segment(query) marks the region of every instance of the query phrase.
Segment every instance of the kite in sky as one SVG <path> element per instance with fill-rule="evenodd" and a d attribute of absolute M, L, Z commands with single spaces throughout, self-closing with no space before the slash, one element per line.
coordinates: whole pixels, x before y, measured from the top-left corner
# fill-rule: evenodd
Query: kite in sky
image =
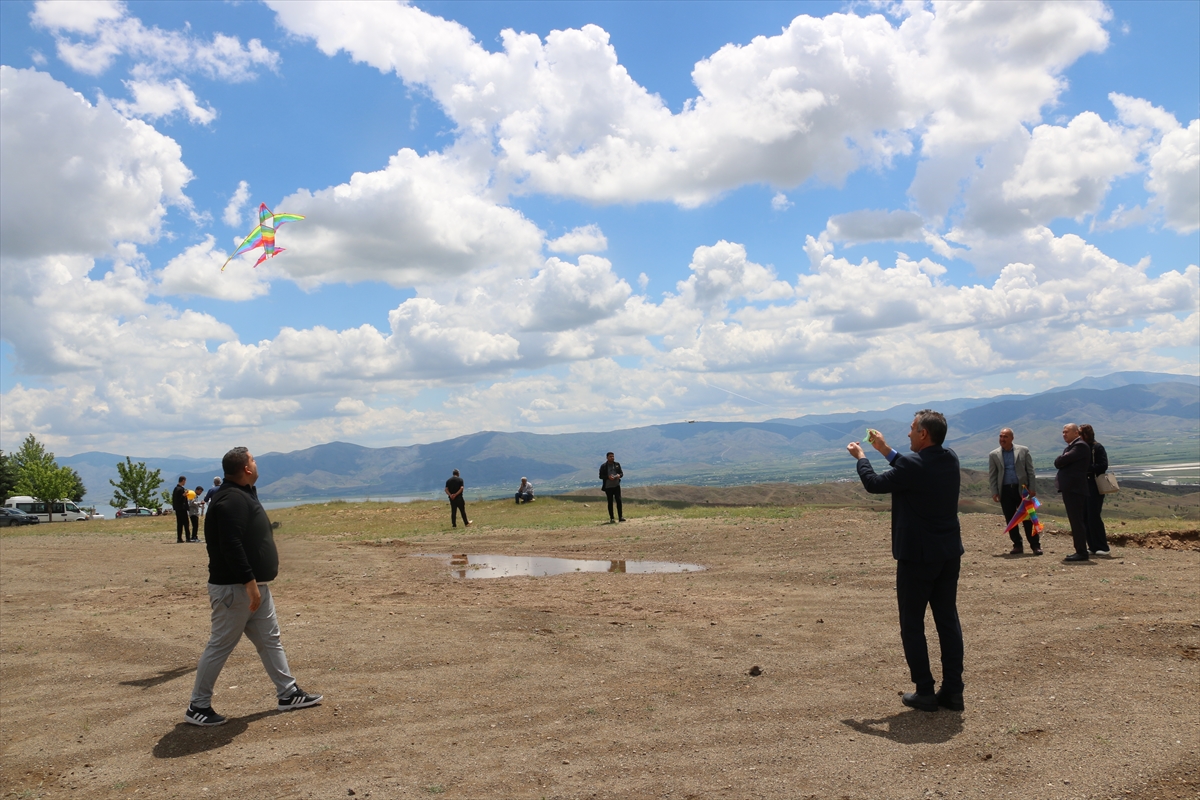
<path fill-rule="evenodd" d="M 1030 495 L 1027 490 L 1022 489 L 1022 501 L 1013 518 L 1008 524 L 1004 532 L 1007 533 L 1019 525 L 1022 521 L 1029 520 L 1032 524 L 1032 535 L 1040 535 L 1045 528 L 1038 518 L 1037 513 L 1040 503 L 1037 498 Z"/>
<path fill-rule="evenodd" d="M 267 259 L 284 252 L 284 248 L 276 247 L 275 242 L 275 234 L 279 227 L 289 221 L 303 220 L 305 216 L 293 214 L 274 213 L 264 203 L 260 203 L 259 212 L 259 224 L 243 241 L 222 267 L 221 272 L 235 257 L 261 246 L 265 250 L 254 265 L 256 267 Z"/>

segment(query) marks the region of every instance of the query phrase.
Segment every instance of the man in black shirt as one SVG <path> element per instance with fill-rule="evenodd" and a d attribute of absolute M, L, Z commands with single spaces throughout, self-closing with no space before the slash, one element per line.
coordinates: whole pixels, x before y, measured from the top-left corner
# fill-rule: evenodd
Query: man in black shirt
<path fill-rule="evenodd" d="M 452 527 L 457 527 L 456 517 L 460 512 L 465 526 L 470 526 L 465 509 L 464 484 L 456 468 L 452 473 L 452 477 L 446 481 L 444 490 L 450 501 L 451 511 Z"/>
<path fill-rule="evenodd" d="M 211 638 L 200 658 L 190 703 L 185 715 L 185 722 L 201 726 L 222 725 L 227 719 L 212 709 L 211 700 L 216 681 L 228 657 L 244 633 L 256 647 L 263 664 L 277 691 L 278 710 L 285 711 L 317 705 L 323 696 L 305 693 L 291 676 L 283 648 L 269 583 L 277 576 L 279 563 L 270 521 L 257 496 L 255 485 L 258 475 L 256 461 L 245 447 L 236 447 L 222 458 L 226 481 L 213 497 L 205 523 L 205 538 L 209 561 L 208 591 L 212 610 Z"/>
<path fill-rule="evenodd" d="M 623 473 L 620 463 L 616 461 L 613 452 L 607 452 L 606 461 L 600 466 L 598 478 L 602 481 L 602 487 L 607 497 L 608 510 L 610 517 L 610 522 L 624 522 L 620 483 Z M 616 506 L 616 518 L 614 518 L 614 499 Z"/>
<path fill-rule="evenodd" d="M 870 442 L 888 461 L 892 468 L 881 474 L 875 473 L 860 444 L 852 441 L 846 448 L 857 460 L 857 471 L 866 490 L 874 494 L 892 493 L 891 537 L 893 558 L 897 561 L 896 587 L 902 644 L 916 692 L 903 694 L 902 704 L 924 711 L 937 711 L 939 706 L 958 711 L 964 710 L 963 685 L 964 644 L 956 603 L 961 557 L 963 550 L 958 513 L 961 474 L 958 458 L 952 450 L 943 447 L 948 427 L 944 416 L 930 409 L 916 413 L 909 434 L 911 454 L 901 454 L 888 446 L 880 432 L 871 430 Z M 942 686 L 935 695 L 924 625 L 926 607 L 931 609 L 941 648 Z"/>
<path fill-rule="evenodd" d="M 187 492 L 186 487 L 186 476 L 180 476 L 172 494 L 172 506 L 177 520 L 177 543 L 183 543 L 188 540 L 189 521 Z"/>

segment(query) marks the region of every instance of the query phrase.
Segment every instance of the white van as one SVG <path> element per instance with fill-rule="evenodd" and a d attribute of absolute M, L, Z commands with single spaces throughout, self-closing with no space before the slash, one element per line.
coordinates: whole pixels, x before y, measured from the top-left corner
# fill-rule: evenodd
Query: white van
<path fill-rule="evenodd" d="M 5 507 L 14 508 L 28 514 L 37 515 L 42 522 L 66 521 L 85 521 L 89 519 L 89 515 L 80 509 L 77 504 L 69 500 L 55 502 L 48 513 L 47 504 L 28 496 L 9 497 L 5 502 Z"/>

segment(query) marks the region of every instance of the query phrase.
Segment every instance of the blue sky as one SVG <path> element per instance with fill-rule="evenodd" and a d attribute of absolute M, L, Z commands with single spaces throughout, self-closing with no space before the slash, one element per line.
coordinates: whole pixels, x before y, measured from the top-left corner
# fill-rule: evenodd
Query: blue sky
<path fill-rule="evenodd" d="M 31 431 L 63 455 L 95 449 L 142 455 L 214 455 L 239 442 L 265 453 L 339 440 L 377 446 L 432 441 L 481 430 L 599 431 L 683 419 L 757 419 L 1043 388 L 1121 369 L 1200 372 L 1200 60 L 1195 45 L 1200 3 L 1021 4 L 657 3 L 44 3 L 0 2 L 0 148 L 0 447 L 9 450 Z M 255 253 L 219 268 L 251 226 L 258 203 L 307 217 L 279 231 L 283 253 L 254 269 Z"/>

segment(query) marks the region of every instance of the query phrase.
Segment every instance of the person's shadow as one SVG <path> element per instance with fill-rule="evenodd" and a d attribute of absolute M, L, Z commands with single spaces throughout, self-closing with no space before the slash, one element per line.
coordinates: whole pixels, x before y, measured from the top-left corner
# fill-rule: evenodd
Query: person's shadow
<path fill-rule="evenodd" d="M 877 719 L 844 719 L 842 723 L 863 734 L 885 738 L 901 744 L 926 744 L 947 742 L 963 730 L 962 712 L 958 712 L 942 709 L 935 713 L 913 710 L 900 712 Z"/>
<path fill-rule="evenodd" d="M 168 682 L 174 679 L 193 672 L 197 669 L 196 665 L 189 665 L 166 670 L 160 670 L 158 675 L 142 679 L 126 681 L 122 681 L 119 685 L 136 687 L 146 689 Z"/>
<path fill-rule="evenodd" d="M 163 736 L 153 748 L 152 753 L 155 758 L 163 759 L 184 757 L 222 748 L 230 743 L 248 728 L 250 723 L 266 717 L 284 713 L 277 710 L 268 710 L 241 717 L 230 717 L 224 725 L 209 727 L 200 727 L 181 722 L 176 725 L 174 729 Z"/>

